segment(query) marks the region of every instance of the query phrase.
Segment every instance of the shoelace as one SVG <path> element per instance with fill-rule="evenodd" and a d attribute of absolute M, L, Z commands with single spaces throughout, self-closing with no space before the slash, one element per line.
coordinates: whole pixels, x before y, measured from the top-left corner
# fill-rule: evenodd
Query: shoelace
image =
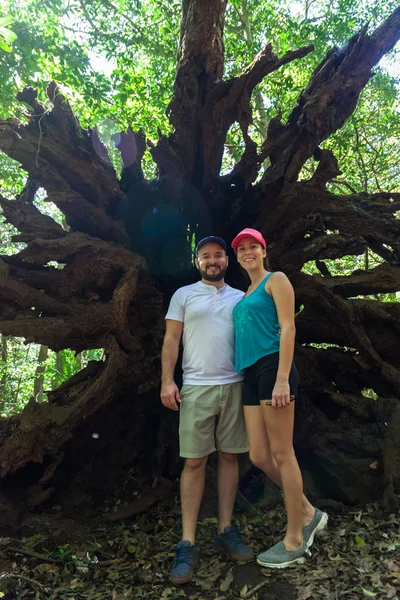
<path fill-rule="evenodd" d="M 177 548 L 175 560 L 175 567 L 179 564 L 186 563 L 190 565 L 192 557 L 193 549 L 193 547 L 183 546 L 178 548 Z"/>

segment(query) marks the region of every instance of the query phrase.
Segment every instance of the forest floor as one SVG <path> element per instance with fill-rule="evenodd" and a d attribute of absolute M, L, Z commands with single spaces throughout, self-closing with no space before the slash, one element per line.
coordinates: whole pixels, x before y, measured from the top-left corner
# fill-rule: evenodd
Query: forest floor
<path fill-rule="evenodd" d="M 311 557 L 302 565 L 278 571 L 260 568 L 255 561 L 247 564 L 233 563 L 219 555 L 212 545 L 217 521 L 212 517 L 203 518 L 199 523 L 197 544 L 200 551 L 200 561 L 193 580 L 184 586 L 176 587 L 169 582 L 169 575 L 175 546 L 180 536 L 179 499 L 177 495 L 163 500 L 140 514 L 123 521 L 112 522 L 105 520 L 125 506 L 114 497 L 108 506 L 95 514 L 85 514 L 84 505 L 69 514 L 56 505 L 41 513 L 31 513 L 25 516 L 18 533 L 1 532 L 0 543 L 0 597 L 4 600 L 111 600 L 139 599 L 156 600 L 323 600 L 336 599 L 356 600 L 368 598 L 400 600 L 400 520 L 398 514 L 384 513 L 377 505 L 330 511 L 328 527 L 313 544 Z M 282 538 L 285 524 L 285 514 L 280 501 L 277 507 L 268 510 L 256 504 L 252 511 L 235 513 L 235 523 L 257 554 Z"/>

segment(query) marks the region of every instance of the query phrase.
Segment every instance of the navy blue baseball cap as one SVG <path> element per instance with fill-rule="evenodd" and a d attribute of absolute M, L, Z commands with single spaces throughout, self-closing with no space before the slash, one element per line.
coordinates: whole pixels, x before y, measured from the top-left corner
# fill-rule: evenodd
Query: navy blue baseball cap
<path fill-rule="evenodd" d="M 204 238 L 197 243 L 195 250 L 195 256 L 197 257 L 199 250 L 205 245 L 209 243 L 215 243 L 222 247 L 225 252 L 226 252 L 227 248 L 226 242 L 221 238 L 217 236 L 209 236 L 205 238 Z"/>

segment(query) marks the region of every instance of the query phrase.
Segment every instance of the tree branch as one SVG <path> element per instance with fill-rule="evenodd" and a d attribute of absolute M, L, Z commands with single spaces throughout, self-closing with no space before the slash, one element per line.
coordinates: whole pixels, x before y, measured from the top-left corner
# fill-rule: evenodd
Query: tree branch
<path fill-rule="evenodd" d="M 26 341 L 44 344 L 56 351 L 69 347 L 79 351 L 91 348 L 108 347 L 114 338 L 120 340 L 126 352 L 137 353 L 138 349 L 137 340 L 130 334 L 127 319 L 128 306 L 136 292 L 138 273 L 147 269 L 143 258 L 119 247 L 75 232 L 58 239 L 36 239 L 29 243 L 27 248 L 12 257 L 9 263 L 0 262 L 0 284 L 3 291 L 0 307 L 0 329 L 9 335 L 25 337 Z M 52 259 L 66 265 L 63 269 L 45 268 L 29 272 L 23 281 L 19 280 L 24 269 L 18 266 L 22 258 L 22 264 L 45 265 Z M 115 286 L 116 288 L 110 301 L 106 297 Z M 97 268 L 93 270 L 92 265 L 95 257 Z"/>
<path fill-rule="evenodd" d="M 69 226 L 109 240 L 117 240 L 124 236 L 121 224 L 116 224 L 112 217 L 123 197 L 113 168 L 109 160 L 107 152 L 95 132 L 84 130 L 79 124 L 68 103 L 53 81 L 48 87 L 47 93 L 53 109 L 46 109 L 36 100 L 37 92 L 32 88 L 26 88 L 18 95 L 19 99 L 31 105 L 34 111 L 30 113 L 31 120 L 27 126 L 14 119 L 0 120 L 0 148 L 9 156 L 20 163 L 26 171 L 46 189 L 50 198 L 64 213 Z"/>
<path fill-rule="evenodd" d="M 286 125 L 282 125 L 280 134 L 274 139 L 268 138 L 262 147 L 261 158 L 270 157 L 271 165 L 263 177 L 260 186 L 271 195 L 276 196 L 282 186 L 284 181 L 288 183 L 296 181 L 299 173 L 306 160 L 312 155 L 318 145 L 341 126 L 354 110 L 360 93 L 372 75 L 371 69 L 385 53 L 391 49 L 400 37 L 400 9 L 396 9 L 388 19 L 370 36 L 366 36 L 366 27 L 341 48 L 331 50 L 314 72 L 309 85 L 299 98 L 297 105 L 289 117 Z"/>
<path fill-rule="evenodd" d="M 255 87 L 269 74 L 278 69 L 283 65 L 305 56 L 314 49 L 313 45 L 309 45 L 294 51 L 288 51 L 280 60 L 272 51 L 272 45 L 268 44 L 257 56 L 241 75 L 225 83 L 220 84 L 220 89 L 215 90 L 215 98 L 219 98 L 222 89 L 227 90 L 226 95 L 219 102 L 214 109 L 214 119 L 220 107 L 223 111 L 218 120 L 222 124 L 220 139 L 224 141 L 227 133 L 232 124 L 236 121 L 240 124 L 246 148 L 241 158 L 230 173 L 220 178 L 221 184 L 229 184 L 237 180 L 242 180 L 245 187 L 255 181 L 263 161 L 257 154 L 257 147 L 254 141 L 248 136 L 248 127 L 253 121 L 250 100 Z M 218 170 L 210 178 L 217 175 L 221 166 L 222 156 L 221 152 L 221 161 L 215 165 Z M 214 103 L 214 97 L 212 93 L 210 105 Z"/>
<path fill-rule="evenodd" d="M 381 293 L 392 293 L 400 290 L 400 266 L 394 266 L 384 263 L 369 271 L 364 271 L 358 270 L 347 276 L 335 276 L 325 280 L 323 285 L 328 289 L 344 297 L 351 297 Z"/>
<path fill-rule="evenodd" d="M 347 300 L 332 291 L 329 286 L 334 278 L 319 278 L 314 275 L 312 286 L 307 284 L 307 280 L 311 277 L 304 274 L 299 274 L 294 280 L 297 301 L 305 306 L 296 319 L 297 338 L 300 343 L 329 343 L 354 348 L 358 351 L 364 363 L 364 368 L 379 368 L 386 384 L 390 389 L 389 394 L 396 396 L 400 393 L 400 362 L 393 344 L 397 347 L 397 342 L 400 331 L 400 326 L 393 327 L 393 323 L 400 323 L 400 307 L 395 303 L 380 303 L 375 301 L 357 300 Z"/>
<path fill-rule="evenodd" d="M 240 76 L 221 83 L 223 68 L 223 30 L 226 1 L 207 3 L 197 0 L 184 0 L 180 47 L 178 58 L 178 66 L 173 98 L 167 110 L 175 132 L 167 138 L 161 137 L 156 148 L 151 149 L 153 157 L 159 166 L 161 175 L 167 175 L 174 164 L 174 176 L 205 188 L 209 187 L 219 175 L 227 132 L 236 120 L 245 132 L 252 121 L 250 98 L 255 87 L 266 75 L 286 64 L 309 53 L 314 48 L 310 46 L 287 52 L 280 60 L 272 51 L 271 43 L 266 46 Z M 232 176 L 236 177 L 246 172 L 246 183 L 254 180 L 262 161 L 253 168 L 249 170 L 249 160 L 254 154 L 254 144 L 246 141 L 247 152 Z"/>
<path fill-rule="evenodd" d="M 56 238 L 65 236 L 66 234 L 62 227 L 51 218 L 41 213 L 33 204 L 22 199 L 11 201 L 0 195 L 0 202 L 6 221 L 10 223 L 26 235 L 20 236 L 13 236 L 20 241 L 29 241 L 35 237 Z"/>
<path fill-rule="evenodd" d="M 263 193 L 258 197 L 262 208 L 255 225 L 262 230 L 269 242 L 269 255 L 274 265 L 289 273 L 301 268 L 306 261 L 327 258 L 338 258 L 347 254 L 361 254 L 367 246 L 392 264 L 400 260 L 400 220 L 394 216 L 399 206 L 397 194 L 361 194 L 341 196 L 320 188 L 320 182 L 312 178 L 308 181 L 300 181 L 292 185 L 287 185 L 285 191 L 281 193 L 279 203 L 275 203 L 274 195 L 268 196 Z"/>

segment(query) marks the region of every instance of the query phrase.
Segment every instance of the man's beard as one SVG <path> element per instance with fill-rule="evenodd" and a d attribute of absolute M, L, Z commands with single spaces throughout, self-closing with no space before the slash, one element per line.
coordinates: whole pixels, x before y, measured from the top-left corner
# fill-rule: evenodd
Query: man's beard
<path fill-rule="evenodd" d="M 206 270 L 199 269 L 200 274 L 204 280 L 212 282 L 216 282 L 220 281 L 224 278 L 227 268 L 227 267 L 222 268 L 218 266 L 215 267 L 220 269 L 219 272 L 213 273 L 208 273 L 206 268 Z"/>

